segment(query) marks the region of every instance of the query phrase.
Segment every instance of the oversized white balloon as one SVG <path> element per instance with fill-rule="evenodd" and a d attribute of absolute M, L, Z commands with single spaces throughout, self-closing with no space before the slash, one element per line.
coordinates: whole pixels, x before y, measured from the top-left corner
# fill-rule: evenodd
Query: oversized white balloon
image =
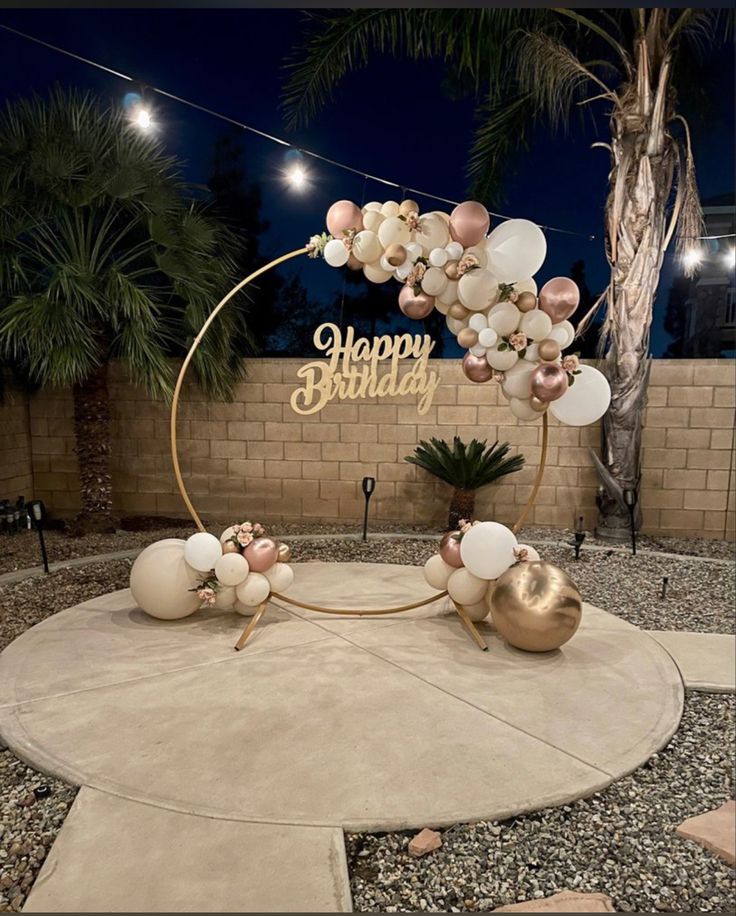
<path fill-rule="evenodd" d="M 429 295 L 433 296 L 437 296 L 444 290 L 448 283 L 448 279 L 444 272 L 439 267 L 430 267 L 425 273 L 421 281 L 422 290 Z"/>
<path fill-rule="evenodd" d="M 289 588 L 294 580 L 294 572 L 291 566 L 286 563 L 278 562 L 263 573 L 270 583 L 271 589 L 276 592 L 283 592 Z"/>
<path fill-rule="evenodd" d="M 495 522 L 482 522 L 471 527 L 461 540 L 460 555 L 466 569 L 479 578 L 487 580 L 496 579 L 515 562 L 514 550 L 518 542 L 512 531 L 505 526 Z"/>
<path fill-rule="evenodd" d="M 378 229 L 378 238 L 384 249 L 388 248 L 391 244 L 399 244 L 406 245 L 410 242 L 411 236 L 411 232 L 405 220 L 400 219 L 398 216 L 390 216 L 383 221 Z"/>
<path fill-rule="evenodd" d="M 496 346 L 486 350 L 486 359 L 490 366 L 499 371 L 506 371 L 512 368 L 519 360 L 518 354 L 514 349 L 499 350 Z"/>
<path fill-rule="evenodd" d="M 247 606 L 252 607 L 259 605 L 268 598 L 271 590 L 271 586 L 269 581 L 265 575 L 255 572 L 251 572 L 248 576 L 240 585 L 236 586 L 236 594 L 238 601 Z"/>
<path fill-rule="evenodd" d="M 130 575 L 130 586 L 133 597 L 140 608 L 152 617 L 169 620 L 180 619 L 194 613 L 202 603 L 195 590 L 202 577 L 186 563 L 184 556 L 185 542 L 179 539 L 166 539 L 148 546 L 138 556 L 133 564 Z"/>
<path fill-rule="evenodd" d="M 460 301 L 464 306 L 472 311 L 481 311 L 494 304 L 498 296 L 498 283 L 495 277 L 488 270 L 476 269 L 467 272 L 460 279 L 458 283 L 458 296 Z"/>
<path fill-rule="evenodd" d="M 216 562 L 214 568 L 216 576 L 219 582 L 226 586 L 236 586 L 243 582 L 249 573 L 249 564 L 243 555 L 239 553 L 225 553 Z"/>
<path fill-rule="evenodd" d="M 546 336 L 554 340 L 560 345 L 562 351 L 571 345 L 575 336 L 575 329 L 569 321 L 565 320 L 557 324 L 553 325 L 550 331 Z"/>
<path fill-rule="evenodd" d="M 345 265 L 349 259 L 349 253 L 343 242 L 337 239 L 332 239 L 325 244 L 324 253 L 324 258 L 329 266 L 337 268 Z"/>
<path fill-rule="evenodd" d="M 383 252 L 383 247 L 376 233 L 369 230 L 362 230 L 356 234 L 353 240 L 352 253 L 356 259 L 365 264 L 368 264 L 378 260 Z"/>
<path fill-rule="evenodd" d="M 458 568 L 450 575 L 447 585 L 447 589 L 451 598 L 461 605 L 472 605 L 481 601 L 485 594 L 488 584 L 486 580 L 475 575 L 466 568 Z"/>
<path fill-rule="evenodd" d="M 536 366 L 522 359 L 507 371 L 502 385 L 502 389 L 508 398 L 530 399 L 531 395 L 531 376 Z"/>
<path fill-rule="evenodd" d="M 584 426 L 595 422 L 603 416 L 610 405 L 611 395 L 610 386 L 605 376 L 598 370 L 593 367 L 580 364 L 580 375 L 574 376 L 575 381 L 559 399 L 550 403 L 549 411 L 561 422 L 573 426 Z"/>
<path fill-rule="evenodd" d="M 441 591 L 446 590 L 448 581 L 455 569 L 443 560 L 439 553 L 429 558 L 424 567 L 424 578 L 431 587 Z"/>
<path fill-rule="evenodd" d="M 206 572 L 214 569 L 216 562 L 222 555 L 222 544 L 218 538 L 208 532 L 198 532 L 187 539 L 184 549 L 184 558 L 190 567 L 201 572 Z"/>
<path fill-rule="evenodd" d="M 515 397 L 511 397 L 509 401 L 509 407 L 512 413 L 519 419 L 526 421 L 535 421 L 540 419 L 543 414 L 531 408 L 530 400 Z"/>
<path fill-rule="evenodd" d="M 217 592 L 214 607 L 220 609 L 232 609 L 237 599 L 235 589 L 234 587 L 224 586 L 217 590 Z"/>
<path fill-rule="evenodd" d="M 502 223 L 492 231 L 487 240 L 486 247 L 489 258 L 489 267 L 501 283 L 512 283 L 532 276 L 539 270 L 545 259 L 547 247 L 544 234 L 538 226 L 530 221 L 522 219 L 511 219 Z"/>
<path fill-rule="evenodd" d="M 544 312 L 537 308 L 522 315 L 519 328 L 524 333 L 529 337 L 537 341 L 546 338 L 552 328 L 552 322 L 550 317 Z"/>

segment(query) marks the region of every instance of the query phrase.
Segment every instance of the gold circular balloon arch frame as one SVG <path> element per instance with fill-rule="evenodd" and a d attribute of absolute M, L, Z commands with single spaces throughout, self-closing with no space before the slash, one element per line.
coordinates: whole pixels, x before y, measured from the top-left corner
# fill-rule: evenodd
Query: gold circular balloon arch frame
<path fill-rule="evenodd" d="M 258 277 L 287 261 L 308 253 L 310 249 L 305 246 L 278 257 L 250 274 L 230 290 L 218 303 L 207 318 L 188 351 L 179 372 L 173 394 L 170 418 L 170 444 L 173 469 L 179 491 L 190 515 L 200 532 L 207 531 L 191 500 L 182 476 L 178 452 L 177 431 L 178 409 L 182 387 L 191 362 L 202 340 L 219 313 L 232 298 Z M 299 601 L 274 591 L 257 609 L 235 647 L 239 650 L 244 646 L 264 612 L 271 596 L 304 609 L 330 614 L 353 616 L 377 616 L 403 612 L 423 606 L 447 596 L 448 591 L 441 591 L 435 595 L 417 602 L 391 608 L 366 610 L 327 608 Z M 530 496 L 512 528 L 514 534 L 518 533 L 534 503 L 544 474 L 548 443 L 548 419 L 545 411 L 542 415 L 542 445 L 539 465 Z M 481 649 L 487 650 L 487 645 L 471 620 L 463 606 L 451 599 L 459 616 L 471 636 Z"/>

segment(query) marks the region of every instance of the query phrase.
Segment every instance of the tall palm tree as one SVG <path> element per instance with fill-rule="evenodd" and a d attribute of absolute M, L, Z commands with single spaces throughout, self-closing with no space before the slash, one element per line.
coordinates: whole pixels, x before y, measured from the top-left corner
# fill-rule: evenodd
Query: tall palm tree
<path fill-rule="evenodd" d="M 696 53 L 724 38 L 732 21 L 715 9 L 578 9 L 367 9 L 311 15 L 312 25 L 303 49 L 293 59 L 284 103 L 292 125 L 305 121 L 334 96 L 334 89 L 347 72 L 367 65 L 371 51 L 444 60 L 453 92 L 472 91 L 480 101 L 479 122 L 469 162 L 476 196 L 485 199 L 495 191 L 512 156 L 528 144 L 538 123 L 564 130 L 574 111 L 586 112 L 594 104 L 604 105 L 610 129 L 610 142 L 598 144 L 610 152 L 609 192 L 605 212 L 605 244 L 611 278 L 602 298 L 608 303 L 601 341 L 612 391 L 611 407 L 603 422 L 604 438 L 602 476 L 609 495 L 602 505 L 601 533 L 617 536 L 629 523 L 623 492 L 638 487 L 642 421 L 649 370 L 648 352 L 653 303 L 665 250 L 675 231 L 680 252 L 703 232 L 688 126 L 678 107 L 678 95 L 697 86 Z"/>
<path fill-rule="evenodd" d="M 0 117 L 0 354 L 34 382 L 73 389 L 76 450 L 79 460 L 82 509 L 78 522 L 85 528 L 109 529 L 113 523 L 110 465 L 111 439 L 107 372 L 110 359 L 125 361 L 133 381 L 146 387 L 152 396 L 169 396 L 173 383 L 169 355 L 180 353 L 224 292 L 232 286 L 237 240 L 230 230 L 211 216 L 203 205 L 188 197 L 177 160 L 165 154 L 159 142 L 130 126 L 122 111 L 108 108 L 88 94 L 56 89 L 46 101 L 36 96 L 10 103 Z M 204 389 L 213 396 L 227 397 L 243 369 L 239 356 L 247 333 L 241 312 L 225 311 L 196 354 L 195 366 Z"/>

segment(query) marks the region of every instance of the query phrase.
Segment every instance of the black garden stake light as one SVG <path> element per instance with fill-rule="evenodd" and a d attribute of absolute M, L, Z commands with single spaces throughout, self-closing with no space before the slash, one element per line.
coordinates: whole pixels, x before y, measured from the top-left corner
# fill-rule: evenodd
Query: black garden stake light
<path fill-rule="evenodd" d="M 575 541 L 574 545 L 575 551 L 575 559 L 579 561 L 580 551 L 587 534 L 583 529 L 583 516 L 579 516 L 577 521 L 576 528 L 574 535 Z"/>
<path fill-rule="evenodd" d="M 48 560 L 43 531 L 46 514 L 45 506 L 42 500 L 36 500 L 28 503 L 28 510 L 33 526 L 38 532 L 43 564 L 45 572 L 49 574 L 49 569 Z"/>
<path fill-rule="evenodd" d="M 364 477 L 362 481 L 362 488 L 365 499 L 365 509 L 363 531 L 363 540 L 367 542 L 368 513 L 369 511 L 369 501 L 375 489 L 376 482 L 375 478 L 369 477 Z"/>
<path fill-rule="evenodd" d="M 632 555 L 636 556 L 636 534 L 635 515 L 638 498 L 638 493 L 636 488 L 623 490 L 624 500 L 629 512 L 631 533 L 632 549 Z"/>

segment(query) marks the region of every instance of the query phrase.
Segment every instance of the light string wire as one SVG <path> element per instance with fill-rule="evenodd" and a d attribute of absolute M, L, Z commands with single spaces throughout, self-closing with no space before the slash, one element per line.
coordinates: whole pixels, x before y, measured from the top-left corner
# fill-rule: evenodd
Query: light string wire
<path fill-rule="evenodd" d="M 369 180 L 407 192 L 455 206 L 460 202 L 396 182 L 367 172 L 302 147 L 186 98 L 140 80 L 76 53 L 4 24 L 0 22 L 0 29 L 121 79 L 143 86 L 149 91 L 208 115 L 282 146 L 293 149 L 301 154 L 364 178 L 364 183 Z M 585 238 L 589 241 L 595 241 L 596 235 L 552 226 L 539 224 L 543 230 Z M 692 241 L 727 239 L 736 237 L 736 233 L 716 235 L 706 235 L 689 237 Z M 509 220 L 515 217 L 489 210 L 490 215 L 502 220 Z"/>

